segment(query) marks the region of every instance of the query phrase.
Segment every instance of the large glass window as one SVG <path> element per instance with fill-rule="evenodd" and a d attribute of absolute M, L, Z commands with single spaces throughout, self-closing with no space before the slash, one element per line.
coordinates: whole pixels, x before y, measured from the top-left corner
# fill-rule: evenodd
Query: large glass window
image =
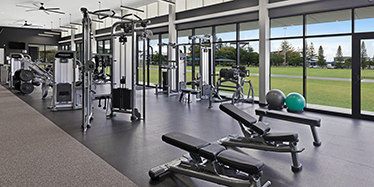
<path fill-rule="evenodd" d="M 271 70 L 271 89 L 278 89 L 282 91 L 286 95 L 292 92 L 303 94 L 303 81 L 302 77 L 303 73 L 303 39 L 293 39 L 291 40 L 271 40 L 271 52 L 270 56 Z"/>
<path fill-rule="evenodd" d="M 231 25 L 216 26 L 216 38 L 215 38 L 217 42 L 226 41 L 235 41 L 236 39 L 236 24 L 229 24 Z"/>
<path fill-rule="evenodd" d="M 159 35 L 157 35 L 159 34 L 153 35 L 149 43 L 150 49 L 150 55 L 152 56 L 150 66 L 149 73 L 150 81 L 149 79 L 150 85 L 154 85 L 159 83 L 159 78 L 158 74 L 159 68 L 158 62 L 159 64 L 158 58 L 159 60 L 159 49 L 158 45 L 159 41 Z"/>
<path fill-rule="evenodd" d="M 33 60 L 39 60 L 42 62 L 53 62 L 55 52 L 57 52 L 58 48 L 58 46 L 42 45 L 35 45 L 31 44 L 27 47 L 29 47 L 30 56 L 31 56 Z"/>
<path fill-rule="evenodd" d="M 195 35 L 198 36 L 207 36 L 212 34 L 212 29 L 211 27 L 207 27 L 205 28 L 201 28 L 195 29 Z"/>
<path fill-rule="evenodd" d="M 374 16 L 373 11 L 374 13 L 374 7 L 367 7 L 363 8 L 359 8 L 355 9 L 355 14 L 354 12 L 355 18 L 355 32 L 373 32 L 374 30 L 374 23 L 373 25 L 374 20 Z"/>
<path fill-rule="evenodd" d="M 303 17 L 301 16 L 292 16 L 294 17 L 279 18 L 275 19 L 271 19 L 271 38 L 287 37 L 302 36 L 303 36 Z"/>
<path fill-rule="evenodd" d="M 259 38 L 259 23 L 258 21 L 254 21 L 252 22 L 241 23 L 239 24 L 240 28 L 240 32 L 239 34 L 240 36 L 240 40 L 244 40 L 257 39 Z"/>
<path fill-rule="evenodd" d="M 340 11 L 336 11 L 328 12 L 313 14 L 308 14 L 306 17 L 306 32 L 308 36 L 315 35 L 332 34 L 351 33 L 351 10 L 342 10 Z"/>
<path fill-rule="evenodd" d="M 351 56 L 351 36 L 341 36 L 339 37 L 330 37 L 308 38 L 307 43 L 306 55 L 307 61 L 307 99 L 307 107 L 317 108 L 320 106 L 328 106 L 351 109 Z M 348 109 L 346 112 L 351 113 Z"/>

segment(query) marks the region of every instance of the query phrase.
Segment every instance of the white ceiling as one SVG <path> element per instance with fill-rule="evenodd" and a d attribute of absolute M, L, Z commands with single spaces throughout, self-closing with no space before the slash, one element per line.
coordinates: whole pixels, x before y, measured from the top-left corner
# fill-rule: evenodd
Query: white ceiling
<path fill-rule="evenodd" d="M 76 22 L 81 23 L 82 18 L 82 14 L 80 10 L 81 7 L 86 7 L 90 11 L 99 10 L 99 3 L 102 10 L 108 8 L 120 13 L 120 5 L 128 6 L 134 8 L 154 2 L 158 0 L 99 0 L 95 1 L 91 0 L 46 0 L 40 1 L 24 0 L 0 0 L 0 26 L 11 27 L 22 27 L 25 21 L 32 24 L 33 26 L 38 25 L 43 26 L 40 28 L 51 29 L 58 29 L 60 25 L 60 17 L 61 19 L 61 25 L 68 26 L 70 22 Z M 33 11 L 27 12 L 28 8 L 18 7 L 15 5 L 22 5 L 27 6 L 34 7 L 33 3 L 40 5 L 41 2 L 44 3 L 44 8 L 53 8 L 57 7 L 61 9 L 56 11 L 66 12 L 63 14 L 50 13 L 48 15 L 42 11 Z M 70 18 L 70 13 L 71 15 L 71 21 Z"/>

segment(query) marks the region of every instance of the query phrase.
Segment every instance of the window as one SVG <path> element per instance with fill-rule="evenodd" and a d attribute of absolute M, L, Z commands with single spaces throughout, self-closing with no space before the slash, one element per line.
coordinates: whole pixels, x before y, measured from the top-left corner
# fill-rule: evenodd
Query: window
<path fill-rule="evenodd" d="M 340 11 L 335 11 L 322 13 L 312 14 L 308 14 L 306 17 L 306 32 L 308 36 L 314 35 L 331 34 L 351 33 L 351 10 L 344 10 Z"/>
<path fill-rule="evenodd" d="M 259 39 L 259 22 L 257 21 L 253 21 L 255 22 L 251 22 L 241 23 L 239 24 L 240 28 L 240 34 L 239 32 L 240 38 L 240 40 L 246 40 L 255 39 Z"/>
<path fill-rule="evenodd" d="M 307 102 L 307 106 L 316 107 L 313 105 L 330 106 L 351 109 L 351 62 L 348 60 L 352 58 L 351 51 L 351 36 L 341 36 L 339 37 L 330 37 L 308 38 L 307 41 L 307 57 L 306 55 L 307 63 L 307 92 L 306 96 Z"/>
<path fill-rule="evenodd" d="M 271 70 L 270 69 L 271 77 L 271 89 L 278 89 L 282 91 L 286 95 L 292 92 L 303 94 L 303 77 L 302 79 L 303 71 L 303 39 L 293 39 L 291 40 L 271 40 L 271 52 L 270 56 Z"/>
<path fill-rule="evenodd" d="M 215 41 L 219 42 L 222 41 L 235 41 L 236 39 L 236 24 L 229 24 L 231 25 L 216 26 L 216 36 Z"/>
<path fill-rule="evenodd" d="M 299 36 L 303 36 L 303 17 L 301 16 L 296 16 L 292 17 L 280 18 L 275 19 L 271 19 L 271 38 L 290 37 Z"/>
<path fill-rule="evenodd" d="M 58 46 L 42 45 L 35 45 L 31 44 L 27 47 L 29 47 L 30 56 L 31 56 L 33 60 L 39 60 L 43 62 L 53 62 L 55 52 L 57 52 L 58 48 Z"/>
<path fill-rule="evenodd" d="M 355 9 L 355 14 L 354 12 L 355 18 L 355 32 L 373 32 L 374 30 L 374 24 L 372 24 L 374 21 L 374 17 L 373 13 L 374 11 L 374 7 L 367 7 L 363 8 L 359 8 Z"/>

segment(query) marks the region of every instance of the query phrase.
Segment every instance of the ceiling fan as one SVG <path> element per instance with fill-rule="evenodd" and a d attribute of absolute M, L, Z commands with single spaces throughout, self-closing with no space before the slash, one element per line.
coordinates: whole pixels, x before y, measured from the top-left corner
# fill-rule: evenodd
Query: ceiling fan
<path fill-rule="evenodd" d="M 36 25 L 29 23 L 25 20 L 24 23 L 17 23 L 18 21 L 17 21 L 12 24 L 9 25 L 15 25 L 25 27 L 44 27 L 40 25 Z M 20 21 L 22 20 L 18 20 Z"/>
<path fill-rule="evenodd" d="M 48 16 L 49 14 L 50 13 L 65 14 L 64 12 L 58 11 L 56 11 L 61 9 L 59 8 L 46 8 L 44 7 L 44 3 L 40 3 L 40 5 L 36 4 L 38 3 L 33 3 L 34 7 L 32 6 L 20 5 L 16 5 L 17 7 L 28 8 L 30 9 L 26 10 L 26 12 L 35 11 L 39 11 L 37 10 L 44 11 Z"/>

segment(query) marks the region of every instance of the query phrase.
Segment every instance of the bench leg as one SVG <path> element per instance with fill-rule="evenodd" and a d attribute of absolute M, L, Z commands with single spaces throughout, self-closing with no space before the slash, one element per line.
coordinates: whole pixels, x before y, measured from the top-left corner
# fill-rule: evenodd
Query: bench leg
<path fill-rule="evenodd" d="M 313 144 L 315 145 L 313 146 L 320 146 L 321 144 L 321 143 L 318 136 L 316 129 L 316 127 L 315 126 L 311 126 L 311 129 L 314 140 Z"/>
<path fill-rule="evenodd" d="M 188 93 L 188 103 L 190 103 L 190 93 Z"/>
<path fill-rule="evenodd" d="M 183 93 L 182 91 L 179 99 L 179 101 L 180 103 L 184 95 L 184 91 Z"/>
<path fill-rule="evenodd" d="M 298 154 L 297 152 L 291 152 L 292 160 L 293 164 L 291 168 L 293 172 L 296 172 L 294 173 L 301 171 L 302 169 L 302 165 L 299 161 Z M 295 144 L 297 143 L 291 143 L 290 141 L 290 145 L 291 149 L 292 150 L 296 151 L 297 149 L 296 145 Z"/>

